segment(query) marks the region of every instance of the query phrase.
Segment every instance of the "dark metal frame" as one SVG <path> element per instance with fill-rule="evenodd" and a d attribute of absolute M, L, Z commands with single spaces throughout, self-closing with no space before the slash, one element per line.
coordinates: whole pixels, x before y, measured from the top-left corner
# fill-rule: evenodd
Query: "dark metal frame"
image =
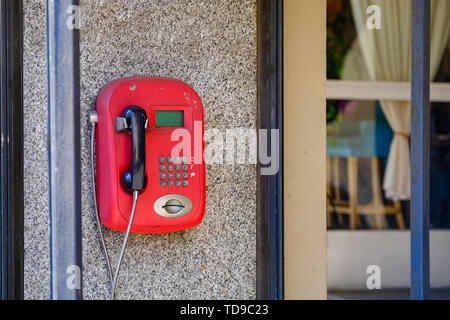
<path fill-rule="evenodd" d="M 51 288 L 51 298 L 57 300 L 74 300 L 82 298 L 81 281 L 78 288 L 72 289 L 66 285 L 70 275 L 81 279 L 82 263 L 81 200 L 80 98 L 79 53 L 79 29 L 69 29 L 66 24 L 69 17 L 67 10 L 71 5 L 79 5 L 78 0 L 59 0 L 55 1 L 47 0 L 47 37 L 48 59 L 48 109 L 49 113 L 48 124 L 49 175 L 50 183 L 50 254 Z"/>
<path fill-rule="evenodd" d="M 0 283 L 1 299 L 23 299 L 23 177 L 23 118 L 22 83 L 22 1 L 0 0 L 0 32 L 1 36 L 0 65 L 0 124 L 1 138 L 0 171 L 0 208 L 1 212 L 0 227 L 0 238 L 1 243 L 0 250 Z"/>
<path fill-rule="evenodd" d="M 284 298 L 284 245 L 283 190 L 283 0 L 258 0 L 258 7 L 258 128 L 263 129 L 280 129 L 280 157 L 279 161 L 280 167 L 278 174 L 273 176 L 261 176 L 258 170 L 258 202 L 257 237 L 257 299 L 280 300 Z"/>
<path fill-rule="evenodd" d="M 412 0 L 412 65 L 411 130 L 411 258 L 411 298 L 421 300 L 429 298 L 430 284 L 430 258 L 429 225 L 430 214 L 429 210 L 430 192 L 430 6 L 430 0 Z"/>
<path fill-rule="evenodd" d="M 430 282 L 429 206 L 429 169 L 430 149 L 429 145 L 430 125 L 430 95 L 430 0 L 412 0 L 412 74 L 411 109 L 412 107 L 411 159 L 411 299 L 425 299 L 429 298 Z M 283 0 L 258 0 L 258 68 L 258 92 L 259 128 L 283 128 Z M 283 267 L 283 170 L 277 176 L 267 177 L 259 176 L 258 205 L 257 284 L 257 298 L 262 299 L 283 299 L 284 284 Z M 281 133 L 280 142 L 282 147 L 283 136 Z"/>

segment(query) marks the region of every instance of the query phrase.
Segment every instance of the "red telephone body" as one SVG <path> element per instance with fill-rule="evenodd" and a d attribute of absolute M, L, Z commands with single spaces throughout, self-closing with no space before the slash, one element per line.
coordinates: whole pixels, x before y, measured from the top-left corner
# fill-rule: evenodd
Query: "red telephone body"
<path fill-rule="evenodd" d="M 185 83 L 174 79 L 151 77 L 134 77 L 115 80 L 102 89 L 98 96 L 96 105 L 98 116 L 98 124 L 96 130 L 97 195 L 100 218 L 104 226 L 114 230 L 126 232 L 134 198 L 121 185 L 121 175 L 131 167 L 131 134 L 116 132 L 116 120 L 128 106 L 138 106 L 144 109 L 149 120 L 146 136 L 146 170 L 147 184 L 144 190 L 140 193 L 131 232 L 147 234 L 175 232 L 195 227 L 202 221 L 205 209 L 205 165 L 203 159 L 204 147 L 203 134 L 203 105 L 197 93 Z M 173 148 L 183 140 L 172 141 L 172 133 L 179 129 L 190 134 L 191 157 L 186 157 L 181 150 L 179 159 L 170 159 Z M 183 124 L 178 126 L 157 126 L 156 116 L 158 111 L 175 111 Z"/>

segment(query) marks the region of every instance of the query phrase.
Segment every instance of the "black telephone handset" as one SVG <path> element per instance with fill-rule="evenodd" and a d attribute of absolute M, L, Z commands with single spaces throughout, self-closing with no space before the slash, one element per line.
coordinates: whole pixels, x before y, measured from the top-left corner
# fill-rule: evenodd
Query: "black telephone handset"
<path fill-rule="evenodd" d="M 146 128 L 148 125 L 148 118 L 144 109 L 137 106 L 129 106 L 123 113 L 121 119 L 126 127 L 125 130 L 131 133 L 131 168 L 122 175 L 122 185 L 127 192 L 141 191 L 146 187 L 147 181 L 145 172 L 146 170 L 146 139 L 145 141 Z"/>

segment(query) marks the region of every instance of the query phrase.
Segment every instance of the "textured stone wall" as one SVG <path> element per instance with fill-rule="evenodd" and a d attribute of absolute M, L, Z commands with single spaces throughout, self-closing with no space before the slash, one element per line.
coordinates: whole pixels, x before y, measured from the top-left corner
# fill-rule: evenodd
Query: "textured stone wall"
<path fill-rule="evenodd" d="M 127 76 L 148 75 L 178 78 L 190 84 L 200 95 L 205 107 L 205 129 L 217 128 L 223 131 L 230 128 L 256 128 L 256 0 L 207 0 L 201 1 L 179 0 L 107 0 L 81 0 L 81 71 L 83 258 L 83 290 L 85 299 L 105 299 L 108 295 L 109 286 L 105 263 L 95 223 L 89 164 L 89 127 L 86 113 L 93 108 L 99 90 L 114 79 Z M 203 223 L 195 229 L 171 234 L 155 235 L 132 235 L 125 256 L 118 288 L 118 299 L 255 299 L 256 225 L 256 167 L 251 165 L 208 165 L 206 214 Z M 29 299 L 45 299 L 49 297 L 49 237 L 46 127 L 47 107 L 45 29 L 45 0 L 24 0 L 25 53 L 24 57 L 25 155 L 25 297 Z M 123 233 L 107 230 L 105 236 L 114 265 L 123 239 Z"/>

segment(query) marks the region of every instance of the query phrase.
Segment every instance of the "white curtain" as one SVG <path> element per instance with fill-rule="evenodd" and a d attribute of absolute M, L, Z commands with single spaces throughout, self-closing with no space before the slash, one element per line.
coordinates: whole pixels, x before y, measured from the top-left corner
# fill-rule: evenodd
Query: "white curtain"
<path fill-rule="evenodd" d="M 379 81 L 410 81 L 411 33 L 411 0 L 351 0 L 354 19 L 358 35 L 358 40 L 369 76 L 368 80 Z M 406 200 L 410 198 L 410 149 L 409 145 L 410 127 L 410 103 L 399 101 L 381 101 L 382 108 L 389 123 L 395 134 L 391 147 L 384 179 L 383 187 L 387 198 L 395 200 Z M 446 46 L 450 28 L 450 0 L 432 0 L 431 23 L 431 78 L 433 79 L 436 73 Z M 370 5 L 377 5 L 381 10 L 381 29 L 370 30 L 367 26 L 366 21 L 371 14 L 366 12 Z"/>
<path fill-rule="evenodd" d="M 341 78 L 344 80 L 356 81 L 361 80 L 370 80 L 370 76 L 365 63 L 360 46 L 359 41 L 357 40 L 352 43 L 350 48 L 346 54 L 343 65 Z"/>

